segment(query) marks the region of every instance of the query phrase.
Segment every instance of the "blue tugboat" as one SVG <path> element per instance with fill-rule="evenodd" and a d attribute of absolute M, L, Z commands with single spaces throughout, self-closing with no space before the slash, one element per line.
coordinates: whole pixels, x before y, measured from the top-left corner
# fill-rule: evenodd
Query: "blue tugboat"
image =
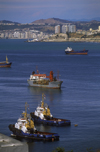
<path fill-rule="evenodd" d="M 34 125 L 33 119 L 32 121 L 30 115 L 31 114 L 27 114 L 27 102 L 25 105 L 25 112 L 22 113 L 22 117 L 18 119 L 16 124 L 10 124 L 9 127 L 10 131 L 11 131 L 14 133 L 10 135 L 20 138 L 24 138 L 33 140 L 37 140 L 50 141 L 59 140 L 59 135 L 57 133 L 53 133 L 45 132 L 37 131 Z"/>
<path fill-rule="evenodd" d="M 38 106 L 36 110 L 35 111 L 35 112 L 30 113 L 31 116 L 35 123 L 43 124 L 44 125 L 59 126 L 70 126 L 71 124 L 70 120 L 62 119 L 58 118 L 54 118 L 50 112 L 50 110 L 47 104 L 44 105 L 44 94 L 42 94 L 42 100 L 40 106 Z"/>

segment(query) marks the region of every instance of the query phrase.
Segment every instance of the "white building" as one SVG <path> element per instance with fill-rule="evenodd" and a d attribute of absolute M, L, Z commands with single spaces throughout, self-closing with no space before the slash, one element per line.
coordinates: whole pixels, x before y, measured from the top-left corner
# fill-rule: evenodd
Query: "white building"
<path fill-rule="evenodd" d="M 100 33 L 100 26 L 98 26 L 98 29 Z"/>
<path fill-rule="evenodd" d="M 69 31 L 69 29 L 68 25 L 63 25 L 62 28 L 62 33 L 63 33 L 67 34 L 65 33 Z"/>
<path fill-rule="evenodd" d="M 55 26 L 55 34 L 58 33 L 60 33 L 60 25 L 56 25 L 58 26 Z"/>
<path fill-rule="evenodd" d="M 4 33 L 0 33 L 0 37 L 3 38 L 4 38 Z"/>
<path fill-rule="evenodd" d="M 76 25 L 68 25 L 69 29 L 68 33 L 69 32 L 73 33 L 76 32 Z"/>
<path fill-rule="evenodd" d="M 14 38 L 20 38 L 20 32 L 14 32 Z"/>
<path fill-rule="evenodd" d="M 25 33 L 20 33 L 20 38 L 23 39 L 25 38 Z"/>
<path fill-rule="evenodd" d="M 25 33 L 25 39 L 28 39 L 29 37 L 27 30 Z"/>
<path fill-rule="evenodd" d="M 68 24 L 69 25 L 63 25 L 62 28 L 62 33 L 71 32 L 71 33 L 76 32 L 76 25 L 72 25 Z"/>

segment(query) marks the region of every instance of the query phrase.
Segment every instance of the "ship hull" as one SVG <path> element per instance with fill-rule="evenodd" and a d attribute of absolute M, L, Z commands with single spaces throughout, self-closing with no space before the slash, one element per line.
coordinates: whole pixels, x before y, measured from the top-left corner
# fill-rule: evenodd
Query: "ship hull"
<path fill-rule="evenodd" d="M 12 131 L 13 135 L 14 136 L 25 139 L 28 139 L 42 141 L 40 140 L 45 141 L 50 141 L 59 140 L 59 135 L 56 133 L 52 133 L 37 131 L 28 133 L 24 133 L 22 130 L 15 128 L 13 124 L 10 124 L 9 127 L 10 131 Z"/>
<path fill-rule="evenodd" d="M 70 120 L 62 119 L 56 118 L 46 119 L 44 120 L 39 117 L 34 115 L 34 113 L 31 113 L 31 116 L 35 123 L 40 124 L 54 126 L 58 126 L 56 127 L 60 126 L 58 127 L 63 126 L 70 126 L 71 124 Z"/>
<path fill-rule="evenodd" d="M 65 51 L 66 54 L 71 55 L 87 55 L 88 54 L 88 50 L 83 50 L 81 51 Z"/>
<path fill-rule="evenodd" d="M 0 67 L 11 67 L 11 64 L 13 63 L 9 62 L 9 63 L 0 62 Z"/>
<path fill-rule="evenodd" d="M 61 88 L 61 85 L 63 81 L 55 81 L 49 82 L 46 84 L 41 83 L 37 82 L 36 82 L 33 80 L 28 79 L 27 81 L 29 85 L 29 86 L 36 87 L 48 88 L 59 89 Z"/>

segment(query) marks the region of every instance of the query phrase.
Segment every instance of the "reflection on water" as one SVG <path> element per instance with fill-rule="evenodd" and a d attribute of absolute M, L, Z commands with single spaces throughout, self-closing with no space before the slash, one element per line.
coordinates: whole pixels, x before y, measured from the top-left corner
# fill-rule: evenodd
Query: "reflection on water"
<path fill-rule="evenodd" d="M 50 132 L 51 131 L 51 127 L 53 126 L 49 126 L 40 124 L 35 124 L 35 126 L 37 129 L 38 130 L 44 132 Z"/>
<path fill-rule="evenodd" d="M 36 96 L 38 96 L 40 101 L 40 97 L 39 96 L 41 95 L 41 100 L 42 98 L 42 93 L 44 93 L 47 98 L 48 96 L 50 102 L 51 101 L 55 101 L 53 100 L 57 98 L 55 97 L 61 96 L 62 90 L 60 89 L 48 89 L 44 88 L 32 87 L 29 86 L 28 89 L 30 91 L 31 95 Z"/>

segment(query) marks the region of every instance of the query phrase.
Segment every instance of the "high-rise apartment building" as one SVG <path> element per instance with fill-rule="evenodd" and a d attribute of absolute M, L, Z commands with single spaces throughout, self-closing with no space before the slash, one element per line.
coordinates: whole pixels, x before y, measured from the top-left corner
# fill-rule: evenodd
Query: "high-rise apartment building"
<path fill-rule="evenodd" d="M 67 34 L 65 33 L 69 31 L 69 29 L 68 25 L 63 25 L 62 28 L 62 33 L 63 33 Z"/>
<path fill-rule="evenodd" d="M 62 28 L 62 33 L 63 33 L 72 32 L 70 33 L 76 32 L 76 25 L 72 25 L 68 24 L 69 25 L 63 25 Z"/>
<path fill-rule="evenodd" d="M 55 26 L 55 33 L 60 33 L 60 25 L 56 25 L 58 26 Z"/>

